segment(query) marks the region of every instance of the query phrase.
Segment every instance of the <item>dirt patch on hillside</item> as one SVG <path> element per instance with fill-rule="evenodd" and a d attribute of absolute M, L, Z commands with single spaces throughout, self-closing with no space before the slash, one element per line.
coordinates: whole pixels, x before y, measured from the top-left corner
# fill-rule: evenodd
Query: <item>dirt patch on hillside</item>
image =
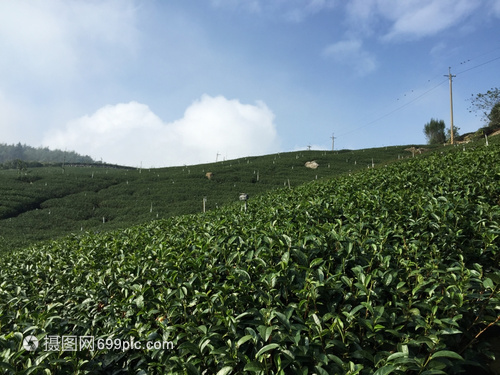
<path fill-rule="evenodd" d="M 498 129 L 498 130 L 494 132 L 491 134 L 490 133 L 490 138 L 492 136 L 499 135 L 500 133 L 500 129 Z"/>

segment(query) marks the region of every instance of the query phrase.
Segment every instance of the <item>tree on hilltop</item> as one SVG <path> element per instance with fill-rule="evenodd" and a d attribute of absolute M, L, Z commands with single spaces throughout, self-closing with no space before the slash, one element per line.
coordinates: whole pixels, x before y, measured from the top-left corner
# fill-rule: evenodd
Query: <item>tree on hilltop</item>
<path fill-rule="evenodd" d="M 490 112 L 488 116 L 489 124 L 487 125 L 491 128 L 499 128 L 500 126 L 500 101 L 494 105 Z"/>
<path fill-rule="evenodd" d="M 19 143 L 15 145 L 0 144 L 0 164 L 4 164 L 13 161 L 19 160 L 29 162 L 58 163 L 64 162 L 71 163 L 94 163 L 94 160 L 89 156 L 82 156 L 73 151 L 50 150 L 47 147 L 43 148 L 42 147 L 36 148 Z"/>
<path fill-rule="evenodd" d="M 460 128 L 456 126 L 454 126 L 453 129 L 454 137 L 455 141 L 460 137 L 459 130 L 460 132 Z M 451 142 L 451 128 L 446 128 L 446 142 Z"/>
<path fill-rule="evenodd" d="M 471 107 L 469 108 L 469 112 L 481 112 L 482 119 L 487 125 L 479 130 L 488 135 L 499 128 L 500 128 L 500 88 L 492 88 L 485 93 L 481 93 L 477 94 L 471 98 Z"/>
<path fill-rule="evenodd" d="M 431 121 L 424 126 L 424 133 L 427 139 L 428 144 L 442 144 L 446 142 L 445 128 L 445 124 L 443 120 L 431 119 Z"/>

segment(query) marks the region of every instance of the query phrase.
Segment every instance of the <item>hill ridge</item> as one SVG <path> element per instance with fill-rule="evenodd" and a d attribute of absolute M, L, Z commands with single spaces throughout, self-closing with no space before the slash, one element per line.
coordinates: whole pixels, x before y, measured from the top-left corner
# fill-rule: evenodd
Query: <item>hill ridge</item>
<path fill-rule="evenodd" d="M 248 193 L 252 198 L 266 191 L 281 188 L 295 187 L 309 181 L 336 176 L 343 173 L 349 173 L 411 158 L 412 154 L 406 150 L 407 145 L 358 150 L 312 151 L 306 150 L 255 156 L 198 165 L 161 168 L 116 168 L 112 165 L 98 164 L 83 168 L 67 164 L 20 170 L 0 171 L 0 194 L 2 198 L 0 205 L 0 251 L 25 246 L 35 241 L 48 240 L 67 234 L 86 231 L 118 229 L 143 222 L 184 214 L 201 212 L 204 205 L 207 211 L 238 200 L 239 193 Z M 305 162 L 316 160 L 320 167 L 314 170 L 305 167 Z M 439 146 L 424 146 L 431 150 L 447 149 Z M 210 181 L 205 176 L 208 171 L 214 174 Z M 423 154 L 416 157 L 427 157 Z M 475 147 L 471 144 L 466 147 Z"/>

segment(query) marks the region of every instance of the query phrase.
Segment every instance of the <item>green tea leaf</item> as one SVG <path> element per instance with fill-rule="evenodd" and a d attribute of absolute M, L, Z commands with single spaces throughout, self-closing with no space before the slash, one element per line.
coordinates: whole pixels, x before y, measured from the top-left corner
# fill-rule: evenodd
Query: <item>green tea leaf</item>
<path fill-rule="evenodd" d="M 385 375 L 389 374 L 395 370 L 396 368 L 396 366 L 391 365 L 387 365 L 383 367 L 378 369 L 378 370 L 373 373 L 373 375 Z"/>
<path fill-rule="evenodd" d="M 224 367 L 216 373 L 218 374 L 216 375 L 226 375 L 230 373 L 233 369 L 234 368 L 230 366 L 226 366 Z"/>
<path fill-rule="evenodd" d="M 142 296 L 137 297 L 137 300 L 136 298 L 135 302 L 138 308 L 142 309 L 144 306 L 144 296 L 140 295 Z"/>
<path fill-rule="evenodd" d="M 244 371 L 257 372 L 264 370 L 264 366 L 260 363 L 256 361 L 252 361 L 252 362 L 247 363 L 244 368 Z"/>
<path fill-rule="evenodd" d="M 434 353 L 431 355 L 431 359 L 442 357 L 444 357 L 462 360 L 464 358 L 457 353 L 452 351 L 443 350 Z"/>
<path fill-rule="evenodd" d="M 251 335 L 247 335 L 245 336 L 244 336 L 237 341 L 237 347 L 239 347 L 246 342 L 253 339 L 253 336 Z"/>
<path fill-rule="evenodd" d="M 279 347 L 279 344 L 273 343 L 266 345 L 259 350 L 256 354 L 255 356 L 256 358 L 260 357 L 263 354 L 269 351 Z"/>

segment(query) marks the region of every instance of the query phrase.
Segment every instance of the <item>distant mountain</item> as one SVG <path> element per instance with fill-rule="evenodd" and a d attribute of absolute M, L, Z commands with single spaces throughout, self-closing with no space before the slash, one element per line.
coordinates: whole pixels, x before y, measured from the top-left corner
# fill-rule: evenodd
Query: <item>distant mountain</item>
<path fill-rule="evenodd" d="M 42 148 L 42 147 L 35 148 L 24 144 L 19 143 L 15 145 L 0 144 L 0 164 L 4 164 L 19 160 L 26 162 L 53 163 L 94 163 L 95 161 L 89 156 L 83 156 L 73 151 L 51 150 L 47 147 Z"/>

